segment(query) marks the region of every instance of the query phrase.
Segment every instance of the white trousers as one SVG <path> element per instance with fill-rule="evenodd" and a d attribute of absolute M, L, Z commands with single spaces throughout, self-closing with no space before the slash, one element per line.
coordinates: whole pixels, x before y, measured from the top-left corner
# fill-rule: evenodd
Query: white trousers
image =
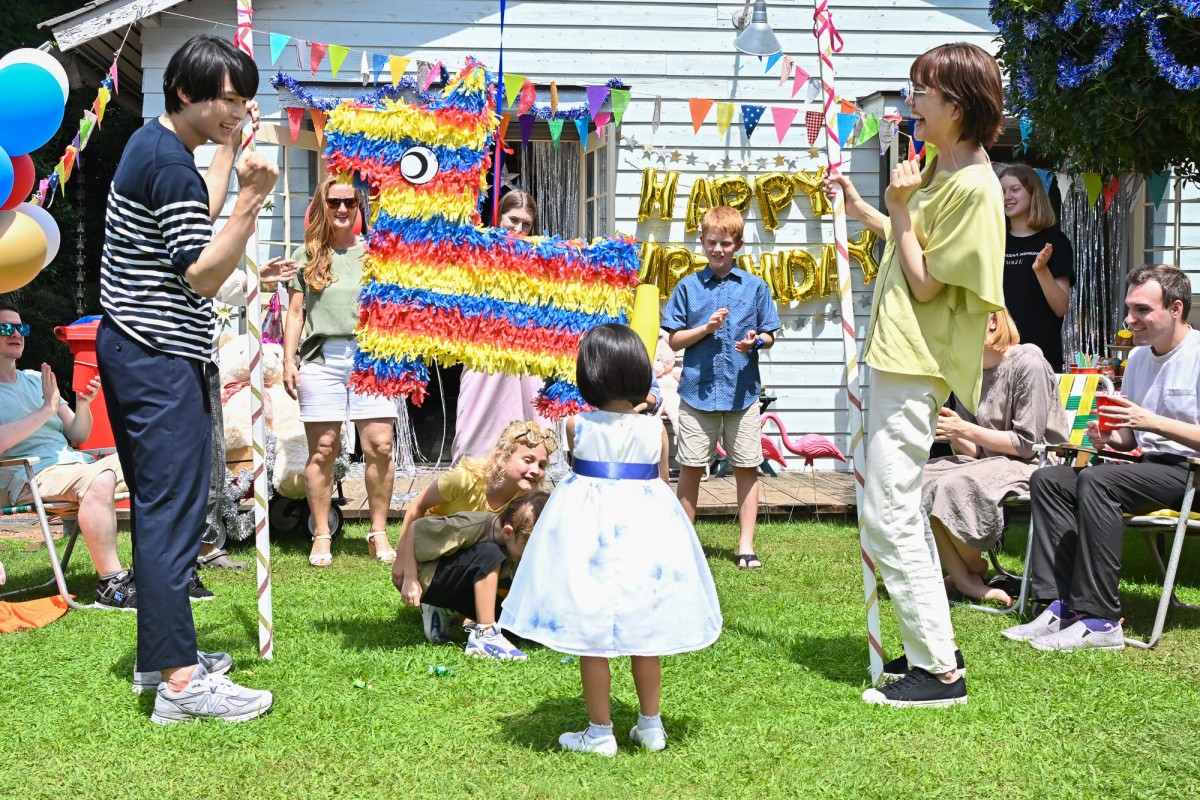
<path fill-rule="evenodd" d="M 939 674 L 955 669 L 953 632 L 948 601 L 935 546 L 922 512 L 922 474 L 933 440 L 938 410 L 950 394 L 948 386 L 940 379 L 872 370 L 870 401 L 866 418 L 866 470 L 861 519 L 875 560 L 896 613 L 908 664 Z"/>

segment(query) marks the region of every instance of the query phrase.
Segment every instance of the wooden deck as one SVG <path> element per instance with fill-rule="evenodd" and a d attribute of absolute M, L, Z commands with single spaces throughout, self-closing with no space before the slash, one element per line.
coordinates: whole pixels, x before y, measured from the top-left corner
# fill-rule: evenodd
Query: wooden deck
<path fill-rule="evenodd" d="M 783 472 L 777 477 L 760 476 L 759 514 L 765 516 L 847 515 L 853 513 L 855 506 L 853 478 L 851 472 L 817 471 L 813 472 Z M 721 478 L 712 477 L 701 483 L 697 512 L 699 516 L 730 516 L 736 514 L 736 489 L 733 476 Z M 390 517 L 401 518 L 410 497 L 414 496 L 434 479 L 435 474 L 431 473 L 410 478 L 397 476 Z M 343 508 L 344 516 L 349 519 L 361 519 L 367 516 L 366 497 L 361 479 L 350 478 L 342 482 L 347 501 Z"/>

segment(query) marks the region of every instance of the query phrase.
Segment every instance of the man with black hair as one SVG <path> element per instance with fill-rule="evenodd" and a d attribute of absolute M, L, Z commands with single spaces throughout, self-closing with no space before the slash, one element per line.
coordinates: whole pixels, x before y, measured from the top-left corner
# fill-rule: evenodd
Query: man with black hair
<path fill-rule="evenodd" d="M 105 315 L 97 334 L 97 351 L 116 447 L 132 500 L 131 522 L 139 600 L 136 684 L 145 685 L 160 676 L 152 720 L 160 725 L 205 717 L 241 722 L 264 714 L 273 704 L 272 693 L 236 686 L 223 675 L 232 665 L 227 655 L 198 652 L 188 593 L 204 526 L 211 456 L 211 413 L 204 371 L 211 365 L 214 318 L 211 299 L 237 265 L 255 228 L 257 215 L 278 176 L 278 168 L 257 153 L 247 152 L 236 165 L 240 190 L 226 224 L 214 236 L 209 203 L 222 199 L 249 103 L 258 89 L 259 73 L 252 59 L 225 40 L 202 34 L 187 41 L 171 58 L 163 77 L 165 113 L 147 123 L 128 141 L 109 193 L 101 275 L 101 300 Z M 194 150 L 210 140 L 219 146 L 207 186 L 195 165 Z"/>

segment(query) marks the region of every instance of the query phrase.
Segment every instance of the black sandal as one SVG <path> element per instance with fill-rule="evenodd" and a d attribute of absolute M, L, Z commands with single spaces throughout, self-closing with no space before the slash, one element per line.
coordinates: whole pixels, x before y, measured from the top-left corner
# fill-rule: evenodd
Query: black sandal
<path fill-rule="evenodd" d="M 746 553 L 742 554 L 738 554 L 736 558 L 738 570 L 755 570 L 762 569 L 763 565 L 758 556 L 753 553 Z"/>

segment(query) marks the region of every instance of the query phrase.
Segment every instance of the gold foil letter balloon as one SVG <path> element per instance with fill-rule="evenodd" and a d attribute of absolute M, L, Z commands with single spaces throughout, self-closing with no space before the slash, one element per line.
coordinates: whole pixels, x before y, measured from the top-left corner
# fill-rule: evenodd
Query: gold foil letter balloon
<path fill-rule="evenodd" d="M 697 270 L 693 265 L 692 253 L 687 247 L 668 247 L 662 251 L 662 267 L 666 284 L 662 293 L 668 297 L 678 281 Z"/>
<path fill-rule="evenodd" d="M 860 233 L 857 239 L 848 239 L 848 251 L 850 258 L 857 260 L 863 272 L 864 284 L 869 284 L 877 273 L 879 264 L 874 255 L 875 246 L 879 238 L 875 232 L 864 228 Z"/>
<path fill-rule="evenodd" d="M 716 200 L 720 204 L 729 206 L 742 213 L 748 209 L 752 198 L 752 191 L 748 180 L 741 176 L 724 176 L 716 179 L 713 184 Z"/>
<path fill-rule="evenodd" d="M 827 297 L 838 292 L 838 273 L 835 246 L 831 244 L 826 244 L 823 249 L 817 273 L 817 290 L 821 297 Z"/>
<path fill-rule="evenodd" d="M 779 227 L 778 213 L 790 206 L 794 192 L 792 182 L 786 174 L 773 172 L 755 178 L 754 187 L 763 223 L 768 230 L 773 231 Z"/>
<path fill-rule="evenodd" d="M 796 190 L 805 192 L 808 196 L 815 216 L 822 216 L 832 213 L 832 207 L 828 198 L 824 192 L 824 186 L 825 166 L 813 172 L 799 171 L 791 175 L 791 180 Z"/>
<path fill-rule="evenodd" d="M 665 299 L 667 295 L 663 293 L 665 282 L 662 268 L 663 248 L 656 243 L 647 241 L 642 243 L 640 250 L 640 259 L 639 282 L 643 284 L 652 284 L 658 286 L 661 299 Z"/>
<path fill-rule="evenodd" d="M 641 187 L 638 214 L 638 221 L 643 222 L 651 217 L 654 205 L 659 205 L 659 218 L 666 221 L 673 220 L 676 190 L 679 178 L 679 172 L 666 172 L 661 185 L 657 181 L 657 171 L 653 168 L 646 168 L 643 172 L 643 179 Z"/>
<path fill-rule="evenodd" d="M 697 178 L 690 191 L 685 218 L 685 232 L 692 233 L 699 229 L 702 218 L 706 211 L 717 205 L 711 183 L 707 178 Z"/>
<path fill-rule="evenodd" d="M 816 293 L 817 283 L 818 264 L 812 254 L 804 250 L 791 250 L 786 253 L 783 267 L 784 271 L 784 278 L 790 289 L 790 300 L 805 300 L 810 298 Z"/>

